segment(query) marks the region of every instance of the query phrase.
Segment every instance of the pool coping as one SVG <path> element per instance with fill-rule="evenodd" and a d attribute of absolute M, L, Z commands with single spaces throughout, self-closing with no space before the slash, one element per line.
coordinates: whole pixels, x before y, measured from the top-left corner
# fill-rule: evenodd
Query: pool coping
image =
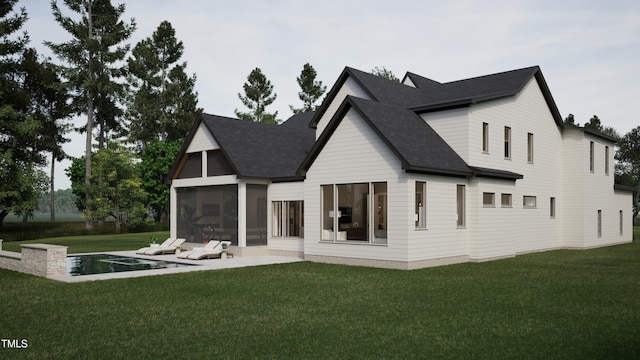
<path fill-rule="evenodd" d="M 175 254 L 165 255 L 140 255 L 133 251 L 100 252 L 73 254 L 68 254 L 69 257 L 83 255 L 106 254 L 120 256 L 133 257 L 142 259 L 159 260 L 178 263 L 189 264 L 198 266 L 190 266 L 171 268 L 129 271 L 121 272 L 72 276 L 68 275 L 60 276 L 48 276 L 49 279 L 70 283 L 76 283 L 90 281 L 132 278 L 170 274 L 176 274 L 197 271 L 205 271 L 256 266 L 280 264 L 304 261 L 302 258 L 287 256 L 280 256 L 270 255 L 256 256 L 236 257 L 225 259 L 208 259 L 198 260 L 178 259 Z"/>

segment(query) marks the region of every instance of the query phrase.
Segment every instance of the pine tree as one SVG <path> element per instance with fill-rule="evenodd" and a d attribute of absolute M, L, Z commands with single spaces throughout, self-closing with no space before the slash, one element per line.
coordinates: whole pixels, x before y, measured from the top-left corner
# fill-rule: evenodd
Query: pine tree
<path fill-rule="evenodd" d="M 195 74 L 190 77 L 185 74 L 186 62 L 178 63 L 184 52 L 183 42 L 176 40 L 175 31 L 169 21 L 163 21 L 152 36 L 139 42 L 134 48 L 127 62 L 130 75 L 128 79 L 134 91 L 129 100 L 129 115 L 131 119 L 129 137 L 132 142 L 139 142 L 143 149 L 152 141 L 157 139 L 168 141 L 184 138 L 201 109 L 197 108 L 197 94 L 194 90 L 196 78 Z"/>
<path fill-rule="evenodd" d="M 388 79 L 393 81 L 400 82 L 400 80 L 392 71 L 387 69 L 384 67 L 380 68 L 376 66 L 371 72 L 374 75 Z"/>
<path fill-rule="evenodd" d="M 251 72 L 243 86 L 245 95 L 238 93 L 238 96 L 242 102 L 251 112 L 241 112 L 236 109 L 235 114 L 241 119 L 269 124 L 277 124 L 277 111 L 272 114 L 266 112 L 265 108 L 274 102 L 277 96 L 273 91 L 273 86 L 259 68 L 255 68 Z"/>
<path fill-rule="evenodd" d="M 33 96 L 25 85 L 29 69 L 25 66 L 28 40 L 28 34 L 16 35 L 28 19 L 26 11 L 23 7 L 16 13 L 12 12 L 17 0 L 0 1 L 0 232 L 5 217 L 10 213 L 21 215 L 32 214 L 37 207 L 40 193 L 46 189 L 46 175 L 36 168 L 46 162 L 41 154 L 42 144 L 38 135 L 42 130 L 42 125 L 31 113 Z"/>
<path fill-rule="evenodd" d="M 135 29 L 135 20 L 128 24 L 119 19 L 126 9 L 123 4 L 114 7 L 109 0 L 64 0 L 64 4 L 81 18 L 77 21 L 63 15 L 55 0 L 51 4 L 54 17 L 61 27 L 74 37 L 67 42 L 56 44 L 49 42 L 44 43 L 67 65 L 59 66 L 71 96 L 71 105 L 74 113 L 87 115 L 85 151 L 85 185 L 89 190 L 91 186 L 91 159 L 94 122 L 98 123 L 100 131 L 100 145 L 104 148 L 105 134 L 108 130 L 118 130 L 117 119 L 121 114 L 118 104 L 123 94 L 124 86 L 114 81 L 124 75 L 124 70 L 119 64 L 124 58 L 129 49 L 129 45 L 122 45 L 123 41 L 127 40 Z M 87 230 L 93 228 L 90 197 L 91 191 L 86 191 Z"/>
<path fill-rule="evenodd" d="M 71 129 L 71 125 L 65 122 L 69 114 L 69 108 L 66 103 L 68 98 L 53 65 L 45 61 L 40 61 L 34 49 L 28 49 L 24 54 L 23 68 L 25 73 L 24 88 L 29 92 L 31 100 L 29 112 L 33 118 L 39 122 L 41 127 L 37 138 L 40 143 L 40 148 L 51 153 L 49 189 L 55 189 L 55 163 L 68 157 L 61 145 L 71 140 L 65 136 Z M 55 207 L 50 205 L 50 221 L 55 221 Z M 55 204 L 55 191 L 50 191 L 50 204 Z"/>
<path fill-rule="evenodd" d="M 327 87 L 322 85 L 322 81 L 315 81 L 317 74 L 314 68 L 307 62 L 303 67 L 300 76 L 296 79 L 301 89 L 298 95 L 303 104 L 303 108 L 295 108 L 290 105 L 290 109 L 296 114 L 303 112 L 314 111 L 320 106 L 315 104 L 325 92 Z"/>

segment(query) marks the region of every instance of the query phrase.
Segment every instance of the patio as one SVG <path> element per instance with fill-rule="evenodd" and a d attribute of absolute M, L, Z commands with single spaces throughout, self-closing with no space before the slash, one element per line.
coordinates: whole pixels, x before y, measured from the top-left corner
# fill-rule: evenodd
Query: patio
<path fill-rule="evenodd" d="M 100 252 L 100 254 L 108 254 L 127 257 L 156 260 L 163 260 L 169 262 L 177 262 L 187 264 L 193 264 L 198 266 L 192 266 L 173 268 L 146 270 L 120 272 L 75 276 L 51 276 L 50 279 L 70 283 L 74 283 L 101 280 L 119 279 L 158 275 L 182 273 L 196 271 L 215 270 L 255 266 L 289 263 L 303 261 L 303 259 L 289 256 L 275 256 L 271 255 L 253 256 L 236 256 L 225 260 L 217 258 L 213 259 L 196 260 L 180 259 L 174 254 L 149 256 L 136 254 L 135 250 L 129 251 L 105 252 Z M 82 255 L 80 254 L 71 254 L 74 255 Z"/>

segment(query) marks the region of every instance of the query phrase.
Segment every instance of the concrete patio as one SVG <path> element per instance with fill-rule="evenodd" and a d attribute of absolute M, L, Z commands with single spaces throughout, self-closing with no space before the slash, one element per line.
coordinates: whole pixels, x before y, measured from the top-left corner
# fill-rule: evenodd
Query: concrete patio
<path fill-rule="evenodd" d="M 300 258 L 287 256 L 276 256 L 270 255 L 254 256 L 234 257 L 224 260 L 219 258 L 215 259 L 194 260 L 182 259 L 178 259 L 175 254 L 150 256 L 136 254 L 135 250 L 131 251 L 105 252 L 100 252 L 95 254 L 106 254 L 155 260 L 163 260 L 169 262 L 177 262 L 187 264 L 193 264 L 198 266 L 192 266 L 173 268 L 145 270 L 131 271 L 75 276 L 51 276 L 50 279 L 70 283 L 75 283 L 89 281 L 119 279 L 169 274 L 173 274 L 197 271 L 215 270 L 255 266 L 280 264 L 304 261 Z M 77 255 L 89 255 L 87 254 L 70 254 L 70 256 Z"/>

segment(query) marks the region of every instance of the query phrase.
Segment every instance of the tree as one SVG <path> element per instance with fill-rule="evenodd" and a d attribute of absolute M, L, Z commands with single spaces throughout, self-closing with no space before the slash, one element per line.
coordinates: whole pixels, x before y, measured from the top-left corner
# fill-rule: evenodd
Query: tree
<path fill-rule="evenodd" d="M 83 157 L 74 159 L 70 167 L 66 171 L 72 183 L 72 192 L 76 197 L 76 207 L 84 212 L 87 217 L 92 216 L 94 221 L 113 216 L 116 224 L 116 232 L 120 231 L 121 222 L 126 219 L 130 223 L 140 223 L 146 215 L 144 203 L 146 199 L 146 194 L 142 188 L 142 182 L 140 178 L 140 169 L 138 165 L 139 160 L 132 152 L 115 142 L 108 142 L 105 149 L 98 150 L 93 154 L 95 171 L 92 175 L 92 185 L 89 189 L 91 196 L 86 196 L 87 189 L 85 186 L 83 168 L 84 161 Z M 87 205 L 86 198 L 90 198 L 91 204 Z M 90 212 L 86 211 L 88 208 L 94 209 Z M 97 180 L 101 175 L 102 181 Z"/>
<path fill-rule="evenodd" d="M 616 166 L 616 170 L 622 169 L 623 173 L 618 175 L 627 176 L 629 182 L 634 182 L 636 187 L 633 218 L 635 222 L 638 215 L 640 206 L 640 126 L 637 126 L 618 140 L 619 149 L 616 153 L 616 158 L 622 166 L 620 168 Z"/>
<path fill-rule="evenodd" d="M 393 81 L 400 82 L 400 79 L 394 75 L 392 71 L 388 70 L 384 67 L 380 68 L 376 66 L 371 72 L 374 75 L 388 79 Z"/>
<path fill-rule="evenodd" d="M 167 175 L 181 148 L 183 140 L 164 141 L 152 140 L 143 150 L 141 158 L 140 168 L 142 187 L 147 194 L 147 207 L 152 209 L 156 221 L 164 221 L 169 213 L 169 186 L 164 182 Z"/>
<path fill-rule="evenodd" d="M 602 125 L 601 121 L 597 115 L 593 115 L 589 122 L 585 123 L 584 128 L 592 129 L 593 130 L 612 137 L 616 139 L 620 139 L 620 136 L 615 128 Z"/>
<path fill-rule="evenodd" d="M 568 117 L 564 119 L 564 123 L 567 124 L 579 126 L 580 125 L 575 123 L 574 114 L 571 114 L 571 113 L 567 116 Z"/>
<path fill-rule="evenodd" d="M 274 102 L 277 96 L 273 91 L 273 86 L 259 68 L 255 68 L 251 72 L 243 86 L 245 94 L 244 96 L 238 93 L 238 96 L 242 102 L 251 112 L 241 112 L 236 109 L 235 113 L 240 119 L 271 124 L 277 124 L 277 111 L 272 114 L 266 112 L 265 108 Z"/>
<path fill-rule="evenodd" d="M 109 142 L 106 148 L 98 151 L 95 155 L 95 163 L 96 173 L 102 175 L 102 181 L 90 189 L 93 193 L 91 197 L 95 210 L 93 214 L 94 220 L 109 217 L 113 217 L 115 221 L 115 229 L 118 234 L 121 228 L 121 223 L 125 218 L 129 224 L 141 223 L 146 215 L 144 204 L 146 195 L 143 190 L 135 157 L 133 153 L 115 142 Z"/>
<path fill-rule="evenodd" d="M 36 167 L 44 165 L 45 160 L 41 153 L 41 145 L 38 134 L 42 127 L 40 122 L 30 114 L 32 99 L 31 94 L 25 86 L 25 80 L 28 76 L 25 58 L 26 46 L 29 40 L 27 34 L 15 35 L 22 27 L 27 19 L 26 9 L 22 8 L 16 13 L 12 13 L 16 0 L 8 0 L 0 3 L 0 230 L 7 214 L 30 215 L 37 209 L 39 194 L 46 189 L 46 175 Z"/>
<path fill-rule="evenodd" d="M 104 143 L 106 127 L 115 128 L 113 123 L 120 114 L 117 104 L 124 87 L 113 80 L 124 76 L 124 71 L 119 64 L 124 58 L 129 49 L 128 45 L 120 44 L 130 37 L 135 28 L 135 20 L 128 24 L 119 19 L 126 8 L 122 4 L 115 7 L 107 0 L 64 0 L 65 5 L 82 18 L 77 21 L 63 15 L 55 0 L 51 4 L 54 17 L 61 27 L 73 36 L 72 40 L 58 44 L 44 42 L 59 59 L 67 64 L 59 67 L 71 94 L 71 105 L 75 114 L 87 114 L 85 152 L 85 187 L 91 188 L 92 171 L 91 167 L 93 131 L 95 119 L 100 125 L 100 144 Z M 86 211 L 89 215 L 86 219 L 86 229 L 93 229 L 93 223 L 91 213 L 91 191 L 86 191 Z"/>
<path fill-rule="evenodd" d="M 65 137 L 72 127 L 63 121 L 68 118 L 69 110 L 67 103 L 67 95 L 52 65 L 46 61 L 39 61 L 35 50 L 30 49 L 25 52 L 23 66 L 25 74 L 24 86 L 30 96 L 29 114 L 41 124 L 41 128 L 37 137 L 41 143 L 41 148 L 51 153 L 49 189 L 55 189 L 55 162 L 68 158 L 61 145 L 71 140 Z M 50 206 L 50 221 L 55 221 L 55 206 Z M 50 203 L 55 205 L 55 191 L 50 191 Z"/>
<path fill-rule="evenodd" d="M 170 141 L 184 138 L 197 116 L 202 110 L 197 108 L 197 94 L 194 90 L 196 78 L 195 74 L 190 77 L 185 74 L 186 62 L 178 63 L 184 52 L 183 42 L 176 40 L 175 31 L 169 21 L 163 21 L 152 36 L 137 43 L 127 61 L 129 73 L 128 81 L 134 90 L 128 101 L 128 112 L 131 120 L 129 138 L 133 142 L 139 142 L 143 150 L 148 143 L 157 139 Z"/>
<path fill-rule="evenodd" d="M 303 104 L 303 108 L 294 108 L 291 104 L 290 107 L 294 114 L 311 111 L 315 111 L 320 105 L 315 105 L 316 101 L 325 93 L 327 87 L 322 85 L 322 81 L 315 81 L 317 74 L 314 68 L 307 62 L 303 67 L 303 69 L 299 77 L 296 79 L 301 89 L 298 95 Z"/>

